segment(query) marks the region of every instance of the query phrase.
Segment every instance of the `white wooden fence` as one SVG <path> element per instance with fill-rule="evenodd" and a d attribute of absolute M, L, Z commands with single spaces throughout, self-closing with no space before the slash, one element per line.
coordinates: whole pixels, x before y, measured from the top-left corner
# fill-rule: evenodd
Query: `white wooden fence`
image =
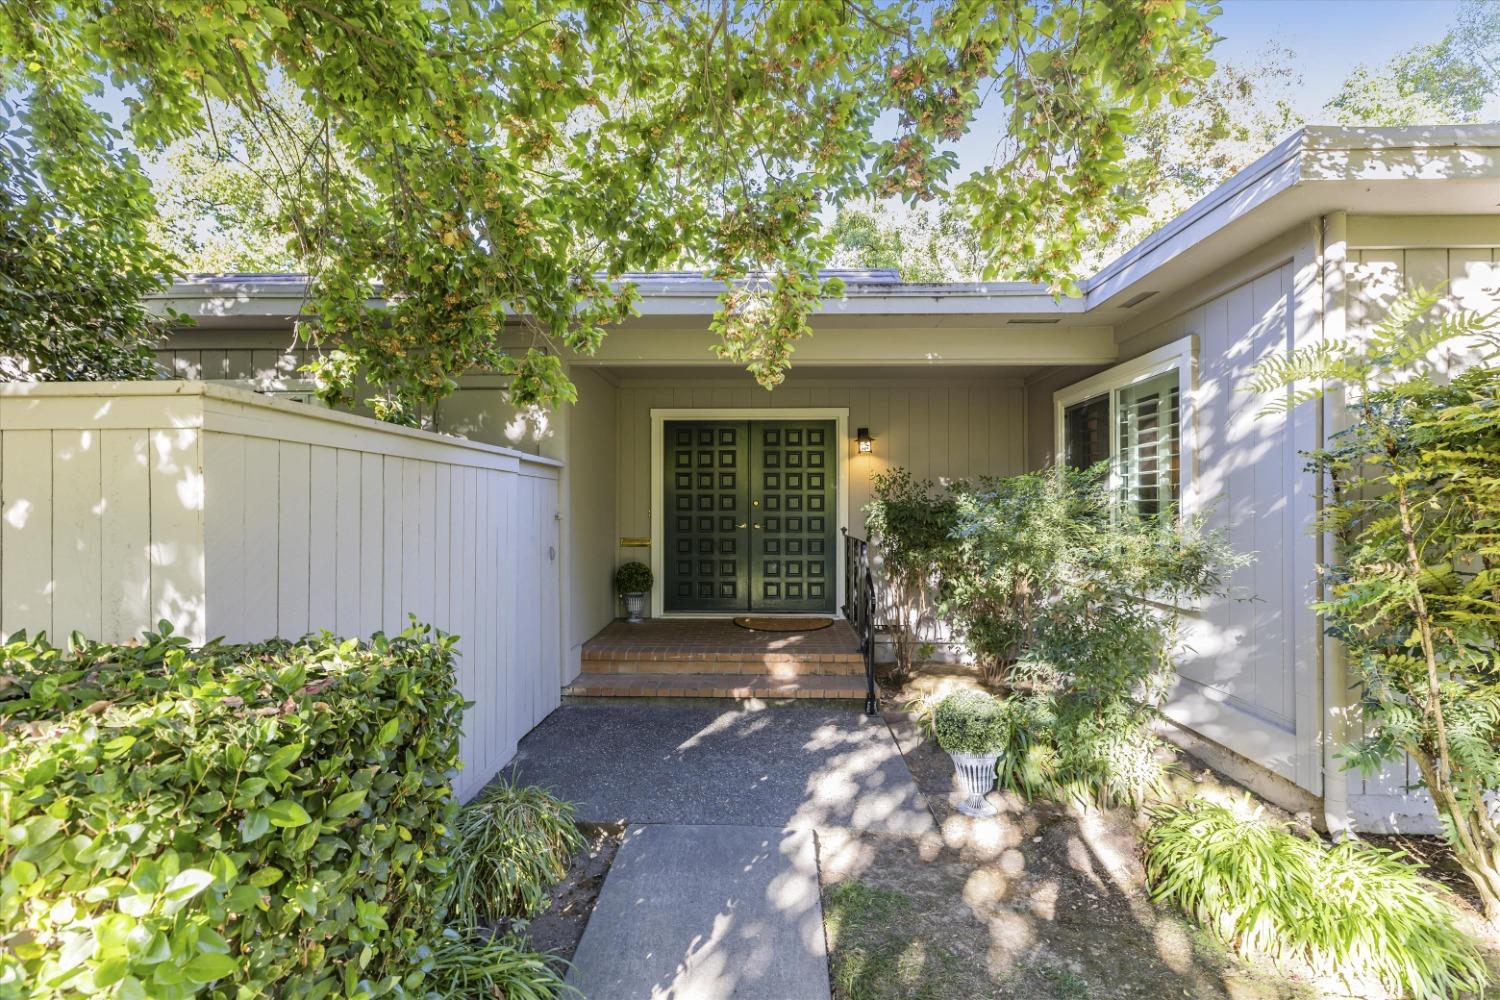
<path fill-rule="evenodd" d="M 349 636 L 401 630 L 409 614 L 460 636 L 459 688 L 474 705 L 466 714 L 459 793 L 471 796 L 513 755 L 519 738 L 558 705 L 562 680 L 558 546 L 558 462 L 202 382 L 0 385 L 0 633 L 46 630 L 57 642 L 75 629 L 94 639 L 124 640 L 164 618 L 196 644 L 218 635 L 235 642 L 294 636 L 324 628 Z"/>

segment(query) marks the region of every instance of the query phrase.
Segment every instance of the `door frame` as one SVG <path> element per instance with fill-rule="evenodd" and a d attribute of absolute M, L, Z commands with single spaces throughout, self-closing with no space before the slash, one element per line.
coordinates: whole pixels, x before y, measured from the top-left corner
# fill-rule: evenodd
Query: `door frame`
<path fill-rule="evenodd" d="M 707 408 L 654 408 L 650 410 L 651 434 L 650 564 L 655 581 L 664 582 L 664 528 L 662 514 L 664 487 L 664 423 L 673 420 L 734 420 L 757 421 L 796 420 L 833 420 L 836 425 L 835 433 L 838 441 L 836 480 L 835 596 L 834 617 L 841 617 L 845 596 L 845 548 L 842 537 L 849 524 L 848 468 L 850 456 L 849 407 L 761 407 Z M 655 586 L 651 591 L 650 612 L 653 617 L 714 618 L 735 618 L 734 613 L 686 612 L 664 612 L 664 586 Z"/>

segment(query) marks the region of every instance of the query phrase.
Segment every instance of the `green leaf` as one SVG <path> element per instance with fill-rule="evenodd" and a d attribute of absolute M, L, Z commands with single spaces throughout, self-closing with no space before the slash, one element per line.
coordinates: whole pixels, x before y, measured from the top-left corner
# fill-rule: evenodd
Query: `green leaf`
<path fill-rule="evenodd" d="M 229 892 L 225 899 L 225 904 L 231 913 L 245 913 L 255 908 L 263 898 L 263 892 L 251 885 L 237 885 Z"/>
<path fill-rule="evenodd" d="M 255 810 L 248 813 L 241 822 L 239 828 L 243 843 L 252 843 L 270 831 L 272 823 L 269 813 L 265 810 Z"/>
<path fill-rule="evenodd" d="M 143 965 L 152 965 L 166 961 L 171 955 L 171 948 L 167 938 L 161 931 L 141 923 L 131 930 L 127 939 L 127 954 L 137 963 Z"/>
<path fill-rule="evenodd" d="M 33 863 L 23 860 L 16 860 L 10 865 L 9 874 L 18 886 L 24 887 L 29 885 L 37 879 L 37 869 Z"/>
<path fill-rule="evenodd" d="M 299 742 L 280 748 L 270 756 L 266 764 L 266 769 L 285 768 L 299 758 L 304 753 L 304 744 Z"/>
<path fill-rule="evenodd" d="M 264 812 L 273 826 L 280 828 L 293 828 L 305 825 L 311 822 L 311 818 L 304 808 L 297 803 L 287 799 L 281 799 L 267 806 Z"/>
<path fill-rule="evenodd" d="M 236 970 L 236 961 L 228 955 L 217 953 L 204 953 L 196 956 L 185 965 L 183 971 L 189 981 L 197 983 L 208 983 L 230 975 Z"/>
<path fill-rule="evenodd" d="M 213 875 L 204 869 L 190 868 L 180 872 L 169 881 L 164 892 L 163 912 L 168 916 L 176 914 L 195 897 L 211 885 L 215 880 Z"/>
<path fill-rule="evenodd" d="M 345 793 L 335 797 L 326 810 L 326 815 L 330 818 L 337 819 L 346 817 L 358 809 L 363 803 L 367 794 L 367 790 L 358 790 Z"/>
<path fill-rule="evenodd" d="M 273 885 L 282 878 L 284 874 L 281 869 L 272 866 L 268 866 L 257 870 L 250 878 L 250 884 L 257 888 L 264 888 Z"/>

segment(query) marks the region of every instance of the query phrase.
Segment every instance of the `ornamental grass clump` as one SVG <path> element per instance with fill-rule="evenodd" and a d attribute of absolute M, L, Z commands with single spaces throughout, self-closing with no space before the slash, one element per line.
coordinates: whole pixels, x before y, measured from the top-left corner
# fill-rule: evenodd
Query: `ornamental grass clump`
<path fill-rule="evenodd" d="M 452 919 L 460 925 L 471 926 L 533 916 L 546 906 L 548 887 L 566 876 L 569 860 L 585 843 L 575 823 L 572 807 L 534 786 L 522 786 L 502 778 L 462 809 L 455 825 L 454 870 L 446 901 Z"/>
<path fill-rule="evenodd" d="M 1264 820 L 1247 802 L 1239 809 L 1198 799 L 1186 805 L 1158 809 L 1146 836 L 1146 870 L 1156 900 L 1176 904 L 1228 945 L 1248 955 L 1304 961 L 1321 974 L 1382 983 L 1385 988 L 1423 1000 L 1435 1000 L 1484 989 L 1487 979 L 1486 967 L 1473 942 L 1458 928 L 1455 913 L 1400 852 L 1387 851 L 1350 840 L 1331 847 Z"/>
<path fill-rule="evenodd" d="M 445 928 L 439 935 L 419 947 L 416 956 L 423 975 L 424 997 L 439 1000 L 470 1000 L 487 997 L 509 1000 L 549 1000 L 562 995 L 567 989 L 557 965 L 546 956 L 528 949 L 514 936 L 490 938 L 486 933 Z"/>
<path fill-rule="evenodd" d="M 932 713 L 933 732 L 940 746 L 949 753 L 983 755 L 997 753 L 1005 747 L 1009 735 L 1010 725 L 1005 703 L 986 693 L 972 688 L 963 688 L 948 695 L 938 702 Z"/>
<path fill-rule="evenodd" d="M 457 766 L 463 702 L 454 685 L 454 639 L 423 626 L 363 642 L 323 635 L 290 642 L 192 648 L 165 624 L 135 645 L 103 645 L 76 639 L 70 652 L 21 635 L 0 648 L 0 934 L 0 994 L 52 999 L 104 993 L 120 997 L 420 995 L 427 989 L 417 952 L 442 932 L 439 899 L 447 868 L 446 845 L 456 808 L 448 780 Z"/>

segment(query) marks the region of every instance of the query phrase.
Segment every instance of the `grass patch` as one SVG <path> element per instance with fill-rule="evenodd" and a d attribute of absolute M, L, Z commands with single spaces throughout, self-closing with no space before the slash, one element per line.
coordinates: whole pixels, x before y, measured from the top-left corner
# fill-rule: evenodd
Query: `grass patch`
<path fill-rule="evenodd" d="M 1016 970 L 1045 984 L 1052 996 L 1058 1000 L 1089 1000 L 1096 995 L 1088 981 L 1070 969 L 1048 965 L 1022 965 Z"/>
<path fill-rule="evenodd" d="M 828 889 L 825 901 L 825 919 L 831 953 L 833 996 L 839 1000 L 935 1000 L 953 996 L 960 958 L 923 940 L 915 933 L 916 905 L 902 892 L 870 886 L 857 880 L 847 880 Z"/>

